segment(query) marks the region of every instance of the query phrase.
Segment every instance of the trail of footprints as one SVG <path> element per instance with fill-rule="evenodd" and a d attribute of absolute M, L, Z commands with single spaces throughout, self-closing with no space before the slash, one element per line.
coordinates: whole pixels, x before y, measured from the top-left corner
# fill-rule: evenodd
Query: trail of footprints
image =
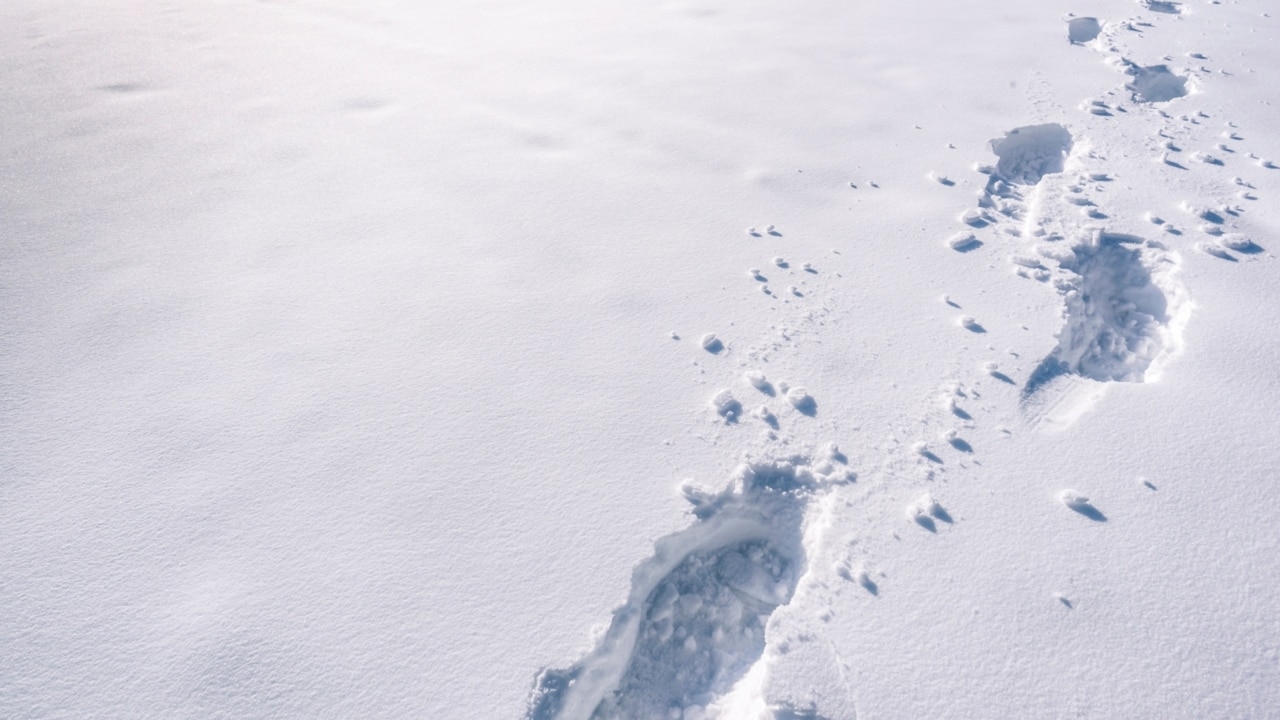
<path fill-rule="evenodd" d="M 1155 131 L 1142 141 L 1156 163 L 1172 174 L 1194 167 L 1222 173 L 1220 197 L 1182 200 L 1177 218 L 1150 212 L 1143 218 L 1152 230 L 1146 236 L 1109 230 L 1105 197 L 1114 178 L 1107 168 L 1108 149 L 1056 122 L 1017 127 L 990 143 L 997 162 L 974 167 L 987 177 L 976 203 L 957 218 L 963 228 L 944 240 L 958 254 L 1003 247 L 1012 272 L 1061 296 L 1063 324 L 1054 347 L 1017 381 L 989 359 L 970 378 L 950 380 L 939 390 L 936 415 L 923 425 L 944 428 L 933 439 L 918 439 L 904 458 L 886 460 L 889 465 L 915 462 L 927 481 L 953 457 L 960 468 L 977 452 L 964 435 L 978 423 L 971 409 L 983 400 L 984 379 L 1014 390 L 1031 417 L 1052 411 L 1082 383 L 1145 382 L 1176 346 L 1191 303 L 1177 275 L 1182 256 L 1171 248 L 1192 232 L 1200 237 L 1193 247 L 1210 256 L 1233 262 L 1261 255 L 1265 249 L 1237 229 L 1247 203 L 1258 200 L 1255 188 L 1242 174 L 1226 177 L 1245 160 L 1265 172 L 1276 165 L 1245 150 L 1241 130 L 1228 120 L 1211 147 L 1202 142 L 1213 119 L 1199 111 L 1174 115 L 1171 108 L 1210 73 L 1201 54 L 1189 53 L 1192 68 L 1172 67 L 1171 56 L 1145 66 L 1123 56 L 1116 36 L 1147 31 L 1155 25 L 1139 16 L 1114 23 L 1074 16 L 1067 18 L 1067 41 L 1100 51 L 1124 77 L 1123 84 L 1079 105 L 1083 123 L 1156 121 Z M 845 457 L 834 444 L 820 451 L 745 462 L 720 491 L 687 483 L 682 489 L 696 519 L 689 528 L 656 542 L 654 557 L 634 570 L 630 595 L 593 651 L 570 667 L 539 672 L 528 706 L 527 720 L 605 720 L 611 718 L 716 719 L 746 691 L 736 684 L 769 656 L 768 630 L 774 610 L 788 603 L 811 571 L 806 534 L 815 532 L 811 507 L 831 489 L 857 480 Z M 816 302 L 799 311 L 799 323 L 779 322 L 772 337 L 745 349 L 740 383 L 716 390 L 707 401 L 711 417 L 721 424 L 759 423 L 766 442 L 778 439 L 783 424 L 817 416 L 819 402 L 803 387 L 769 377 L 761 370 L 773 354 L 822 326 L 826 308 Z M 809 280 L 820 273 L 813 265 L 776 257 L 763 267 L 748 268 L 747 275 L 769 299 L 789 303 L 810 299 Z M 831 568 L 832 574 L 874 598 L 886 578 L 854 555 L 855 540 Z M 904 507 L 906 524 L 935 535 L 957 521 L 929 491 Z M 1056 497 L 1063 507 L 1095 523 L 1109 520 L 1101 508 L 1076 489 L 1062 489 Z M 710 332 L 697 340 L 709 356 L 734 356 L 732 344 Z M 749 699 L 778 718 L 822 716 L 755 697 Z M 1143 0 L 1138 5 L 1158 15 L 1175 16 L 1184 12 L 1181 3 Z M 966 333 L 987 333 L 979 318 L 959 313 L 956 323 Z M 775 225 L 746 229 L 751 238 L 783 237 Z M 1053 596 L 1065 609 L 1075 608 L 1073 599 L 1057 592 Z M 928 178 L 946 187 L 957 183 L 932 172 Z M 944 295 L 945 304 L 960 311 L 962 305 Z"/>

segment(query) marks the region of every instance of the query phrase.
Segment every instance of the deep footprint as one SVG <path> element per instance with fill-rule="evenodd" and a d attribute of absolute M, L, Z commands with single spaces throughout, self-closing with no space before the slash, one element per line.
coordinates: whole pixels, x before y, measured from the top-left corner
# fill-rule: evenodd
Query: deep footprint
<path fill-rule="evenodd" d="M 1022 391 L 1025 399 L 1061 375 L 1077 375 L 1097 381 L 1144 382 L 1153 363 L 1174 340 L 1170 324 L 1176 309 L 1144 260 L 1141 238 L 1097 231 L 1088 240 L 1077 245 L 1070 256 L 1061 262 L 1061 267 L 1071 272 L 1073 278 L 1058 280 L 1058 288 L 1065 298 L 1065 324 L 1058 336 L 1058 346 L 1039 364 Z"/>
<path fill-rule="evenodd" d="M 1096 17 L 1079 17 L 1068 20 L 1068 40 L 1074 44 L 1083 44 L 1093 41 L 1101 34 L 1102 26 Z"/>
<path fill-rule="evenodd" d="M 1016 185 L 1035 185 L 1047 174 L 1062 173 L 1066 158 L 1073 146 L 1072 134 L 1062 125 L 1050 123 L 1016 128 L 1008 132 L 1005 137 L 990 141 L 991 149 L 998 158 L 995 177 Z"/>
<path fill-rule="evenodd" d="M 802 528 L 806 503 L 815 489 L 826 483 L 850 479 L 841 467 L 830 477 L 811 472 L 806 458 L 742 465 L 730 488 L 716 494 L 685 488 L 698 519 L 690 528 L 657 541 L 654 557 L 634 570 L 629 601 L 615 612 L 610 628 L 595 650 L 569 669 L 542 671 L 536 682 L 526 717 L 530 720 L 595 720 L 681 716 L 688 709 L 696 713 L 728 692 L 765 652 L 765 626 L 774 609 L 789 602 L 806 567 Z"/>
<path fill-rule="evenodd" d="M 1134 78 L 1126 87 L 1133 95 L 1135 101 L 1145 103 L 1155 103 L 1165 102 L 1188 95 L 1187 78 L 1173 73 L 1166 65 L 1140 66 L 1130 64 L 1125 71 Z"/>

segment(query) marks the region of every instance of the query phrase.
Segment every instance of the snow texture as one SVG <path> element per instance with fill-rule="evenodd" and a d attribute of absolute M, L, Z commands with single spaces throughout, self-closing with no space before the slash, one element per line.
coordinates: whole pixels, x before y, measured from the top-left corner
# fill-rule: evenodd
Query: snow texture
<path fill-rule="evenodd" d="M 857 718 L 1274 718 L 1280 705 L 1280 543 L 1270 509 L 1280 506 L 1277 232 L 1280 227 L 1280 15 L 1273 0 L 1091 0 L 1063 5 L 1008 0 L 867 2 L 487 0 L 173 3 L 10 0 L 0 4 L 0 504 L 0 718 L 521 718 L 532 720 L 853 720 Z"/>

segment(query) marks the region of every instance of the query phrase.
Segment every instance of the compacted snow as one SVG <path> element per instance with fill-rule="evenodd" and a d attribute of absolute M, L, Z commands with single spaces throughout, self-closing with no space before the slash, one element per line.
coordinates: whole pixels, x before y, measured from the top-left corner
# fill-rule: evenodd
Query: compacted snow
<path fill-rule="evenodd" d="M 1019 2 L 583 2 L 17 2 L 0 4 L 0 153 L 0 717 L 841 719 L 885 717 L 1280 717 L 1280 421 L 1278 241 L 1280 10 L 1266 0 Z"/>

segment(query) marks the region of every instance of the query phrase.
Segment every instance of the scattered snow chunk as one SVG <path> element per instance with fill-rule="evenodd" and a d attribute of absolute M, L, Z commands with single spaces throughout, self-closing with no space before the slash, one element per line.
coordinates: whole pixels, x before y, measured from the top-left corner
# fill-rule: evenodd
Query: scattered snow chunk
<path fill-rule="evenodd" d="M 966 252 L 977 248 L 982 244 L 972 232 L 960 232 L 953 235 L 947 240 L 947 244 L 950 248 L 959 252 Z"/>
<path fill-rule="evenodd" d="M 974 227 L 984 227 L 990 223 L 990 216 L 985 212 L 978 208 L 970 208 L 960 215 L 961 222 Z"/>
<path fill-rule="evenodd" d="M 751 370 L 744 373 L 744 377 L 753 387 L 762 392 L 770 393 L 773 389 L 772 386 L 763 372 L 755 370 Z"/>
<path fill-rule="evenodd" d="M 1067 489 L 1060 492 L 1058 496 L 1059 501 L 1068 507 L 1072 509 L 1078 510 L 1091 507 L 1089 498 L 1074 490 Z"/>
<path fill-rule="evenodd" d="M 816 408 L 816 403 L 805 388 L 797 386 L 788 388 L 785 394 L 788 401 L 798 410 L 806 414 L 812 414 Z"/>
<path fill-rule="evenodd" d="M 1246 236 L 1234 233 L 1229 233 L 1221 236 L 1218 241 L 1224 247 L 1241 252 L 1257 252 L 1261 249 L 1251 239 Z"/>
<path fill-rule="evenodd" d="M 1195 151 L 1190 154 L 1190 158 L 1194 161 L 1206 164 L 1223 166 L 1223 161 L 1216 157 L 1207 153 L 1199 151 Z"/>
<path fill-rule="evenodd" d="M 726 389 L 722 389 L 713 395 L 710 401 L 710 404 L 717 414 L 728 422 L 734 422 L 742 411 L 742 406 L 733 396 L 730 390 Z"/>
<path fill-rule="evenodd" d="M 724 349 L 724 346 L 720 339 L 713 333 L 707 333 L 702 336 L 700 340 L 701 347 L 708 352 L 713 353 L 717 353 Z"/>

